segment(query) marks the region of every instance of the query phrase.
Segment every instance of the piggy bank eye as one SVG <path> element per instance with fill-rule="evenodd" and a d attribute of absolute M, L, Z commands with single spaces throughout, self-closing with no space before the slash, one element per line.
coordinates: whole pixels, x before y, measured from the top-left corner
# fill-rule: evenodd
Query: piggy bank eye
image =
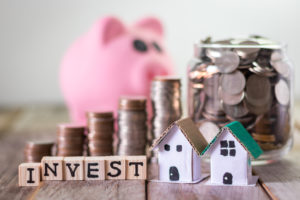
<path fill-rule="evenodd" d="M 162 52 L 162 50 L 160 46 L 155 42 L 152 43 L 152 44 L 154 47 L 158 52 Z"/>
<path fill-rule="evenodd" d="M 147 47 L 145 43 L 146 42 L 141 41 L 143 40 L 135 39 L 137 40 L 134 40 L 133 44 L 135 49 L 138 51 L 142 52 L 146 52 L 147 51 Z"/>

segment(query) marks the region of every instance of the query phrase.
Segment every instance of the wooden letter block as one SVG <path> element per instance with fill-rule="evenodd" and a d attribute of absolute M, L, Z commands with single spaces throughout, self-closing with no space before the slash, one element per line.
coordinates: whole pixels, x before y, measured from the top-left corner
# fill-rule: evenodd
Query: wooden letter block
<path fill-rule="evenodd" d="M 106 162 L 105 160 L 106 166 L 105 165 L 106 172 L 106 179 L 125 179 L 126 177 L 125 160 L 125 156 L 108 156 L 106 157 L 105 158 Z"/>
<path fill-rule="evenodd" d="M 43 157 L 42 162 L 41 160 L 42 168 L 42 180 L 63 180 L 63 157 L 52 157 L 48 156 L 50 157 Z"/>
<path fill-rule="evenodd" d="M 140 179 L 145 180 L 147 177 L 147 160 L 146 156 L 126 156 L 126 179 Z"/>
<path fill-rule="evenodd" d="M 19 165 L 19 186 L 38 186 L 40 182 L 41 176 L 41 163 L 23 163 Z"/>
<path fill-rule="evenodd" d="M 84 180 L 84 165 L 83 160 L 84 162 L 84 157 L 64 157 L 64 163 L 63 161 L 64 169 L 64 180 Z"/>
<path fill-rule="evenodd" d="M 84 164 L 85 181 L 86 180 L 105 180 L 105 162 L 104 157 L 100 157 L 96 156 L 94 157 L 85 157 Z"/>

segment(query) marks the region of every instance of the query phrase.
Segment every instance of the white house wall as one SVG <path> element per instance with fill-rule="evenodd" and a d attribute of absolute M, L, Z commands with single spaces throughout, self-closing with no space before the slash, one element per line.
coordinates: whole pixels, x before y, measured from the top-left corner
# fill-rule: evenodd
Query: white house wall
<path fill-rule="evenodd" d="M 192 149 L 193 158 L 192 163 L 193 161 L 193 181 L 198 180 L 201 178 L 201 159 L 199 155 L 198 157 L 198 154 L 193 150 Z"/>
<path fill-rule="evenodd" d="M 175 125 L 168 134 L 161 142 L 158 146 L 159 176 L 160 180 L 168 182 L 169 181 L 169 170 L 172 165 L 178 168 L 179 174 L 179 182 L 183 181 L 186 182 L 192 182 L 192 148 L 191 146 L 183 134 L 181 133 L 179 128 Z M 182 151 L 177 153 L 176 149 L 176 145 L 182 145 Z M 170 145 L 170 150 L 165 152 L 164 147 L 165 143 L 166 144 Z"/>
<path fill-rule="evenodd" d="M 227 172 L 232 174 L 233 178 L 232 185 L 245 185 L 247 184 L 248 170 L 248 165 L 247 167 L 248 159 L 248 153 L 242 146 L 235 138 L 232 134 L 223 133 L 217 140 L 213 145 L 213 146 L 210 151 L 211 155 L 211 182 L 217 184 L 223 184 L 223 175 Z M 224 156 L 220 154 L 221 147 L 220 142 L 222 140 L 234 140 L 235 142 L 236 155 L 234 157 L 229 155 L 228 156 Z"/>

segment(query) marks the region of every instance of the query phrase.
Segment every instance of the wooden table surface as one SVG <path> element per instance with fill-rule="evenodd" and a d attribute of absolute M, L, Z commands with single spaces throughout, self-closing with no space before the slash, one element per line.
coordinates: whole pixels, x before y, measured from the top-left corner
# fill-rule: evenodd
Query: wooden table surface
<path fill-rule="evenodd" d="M 254 169 L 259 176 L 260 180 L 256 187 L 242 187 L 212 186 L 206 185 L 207 180 L 197 184 L 175 184 L 157 183 L 149 181 L 56 181 L 43 182 L 39 187 L 18 187 L 18 166 L 23 160 L 23 151 L 26 140 L 34 139 L 49 139 L 54 140 L 56 135 L 56 123 L 69 121 L 66 110 L 63 106 L 34 106 L 22 108 L 0 108 L 0 161 L 1 165 L 0 170 L 0 199 L 75 199 L 129 199 L 133 200 L 138 199 L 186 199 L 203 199 L 207 200 L 212 199 L 235 199 L 239 200 L 246 199 L 300 199 L 300 106 L 300 102 L 296 102 L 294 110 L 295 116 L 294 146 L 290 153 L 284 157 L 281 161 L 271 164 L 263 166 L 255 166 Z M 150 166 L 149 178 L 155 176 L 155 170 L 157 166 Z M 207 164 L 202 167 L 208 171 Z"/>

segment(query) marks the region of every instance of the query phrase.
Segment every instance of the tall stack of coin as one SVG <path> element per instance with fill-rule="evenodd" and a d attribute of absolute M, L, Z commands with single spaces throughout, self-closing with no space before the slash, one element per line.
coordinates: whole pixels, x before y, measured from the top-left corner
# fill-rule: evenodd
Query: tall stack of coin
<path fill-rule="evenodd" d="M 25 158 L 25 162 L 40 162 L 43 157 L 46 156 L 51 156 L 52 154 L 52 148 L 54 144 L 53 142 L 40 142 L 30 141 L 26 143 L 26 144 L 24 152 Z"/>
<path fill-rule="evenodd" d="M 60 156 L 82 156 L 83 154 L 84 149 L 85 131 L 85 126 L 72 124 L 60 124 L 58 125 L 57 138 L 57 155 Z"/>
<path fill-rule="evenodd" d="M 88 145 L 89 155 L 92 156 L 104 156 L 113 155 L 113 143 L 114 123 L 113 112 L 89 112 L 87 113 L 88 121 Z"/>
<path fill-rule="evenodd" d="M 153 115 L 151 122 L 152 124 L 151 131 L 153 140 L 159 137 L 166 128 L 173 122 L 181 118 L 182 113 L 181 100 L 181 83 L 179 78 L 159 76 L 154 78 L 151 85 L 151 96 Z"/>
<path fill-rule="evenodd" d="M 146 142 L 147 132 L 147 122 L 146 101 L 146 97 L 121 97 L 119 101 L 118 120 L 118 147 L 117 151 L 118 155 L 144 155 L 145 153 Z"/>
<path fill-rule="evenodd" d="M 189 114 L 203 131 L 208 130 L 208 127 L 213 127 L 214 136 L 217 131 L 216 127 L 221 127 L 230 122 L 236 120 L 241 122 L 265 151 L 279 149 L 285 145 L 289 140 L 291 133 L 291 115 L 290 111 L 291 101 L 291 82 L 291 66 L 284 53 L 281 45 L 262 37 L 255 36 L 245 39 L 231 39 L 214 42 L 211 41 L 207 44 L 201 44 L 197 51 L 198 58 L 195 58 L 190 62 L 188 75 L 189 79 Z M 208 139 L 212 138 L 211 132 L 207 131 Z"/>

